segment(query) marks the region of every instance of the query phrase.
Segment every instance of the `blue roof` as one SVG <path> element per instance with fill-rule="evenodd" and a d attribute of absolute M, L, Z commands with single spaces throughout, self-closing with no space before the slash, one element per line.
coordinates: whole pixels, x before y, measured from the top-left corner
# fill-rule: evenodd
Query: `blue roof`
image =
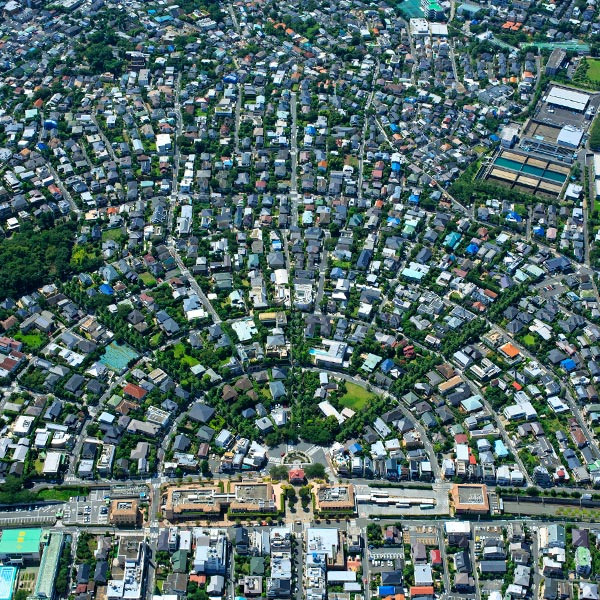
<path fill-rule="evenodd" d="M 391 170 L 395 172 L 399 172 L 401 169 L 401 164 L 398 162 L 395 161 L 391 163 Z"/>
<path fill-rule="evenodd" d="M 398 125 L 394 124 L 390 124 L 389 126 L 391 130 L 391 131 L 395 133 L 399 131 L 399 129 Z"/>
<path fill-rule="evenodd" d="M 396 226 L 400 225 L 401 222 L 400 219 L 399 219 L 395 217 L 388 217 L 387 221 L 387 225 L 390 226 Z"/>
<path fill-rule="evenodd" d="M 496 142 L 500 140 L 499 136 L 495 135 L 497 134 L 493 134 L 489 136 L 489 139 L 494 142 Z"/>
<path fill-rule="evenodd" d="M 568 358 L 560 362 L 561 365 L 565 370 L 570 372 L 576 368 L 576 364 L 573 359 Z"/>
<path fill-rule="evenodd" d="M 494 451 L 495 453 L 499 458 L 508 456 L 509 453 L 502 440 L 495 440 L 494 445 Z"/>
<path fill-rule="evenodd" d="M 103 284 L 99 287 L 99 291 L 103 294 L 107 295 L 111 295 L 115 294 L 113 288 L 109 285 L 107 284 Z"/>
<path fill-rule="evenodd" d="M 384 373 L 390 372 L 389 371 L 394 367 L 394 363 L 395 364 L 393 360 L 388 358 L 384 360 L 380 366 L 381 371 Z"/>
<path fill-rule="evenodd" d="M 394 595 L 395 593 L 395 586 L 379 586 L 378 590 L 379 596 L 385 596 Z"/>
<path fill-rule="evenodd" d="M 540 236 L 544 236 L 545 231 L 543 227 L 539 226 L 535 227 L 533 229 L 534 234 Z"/>
<path fill-rule="evenodd" d="M 470 254 L 475 254 L 479 251 L 479 247 L 477 244 L 473 243 L 472 243 L 467 247 L 466 252 Z"/>
<path fill-rule="evenodd" d="M 507 214 L 506 219 L 507 220 L 518 222 L 518 223 L 523 221 L 520 215 L 514 211 L 512 211 Z"/>
<path fill-rule="evenodd" d="M 354 443 L 349 447 L 349 451 L 354 454 L 362 451 L 362 448 L 360 444 L 356 443 Z"/>

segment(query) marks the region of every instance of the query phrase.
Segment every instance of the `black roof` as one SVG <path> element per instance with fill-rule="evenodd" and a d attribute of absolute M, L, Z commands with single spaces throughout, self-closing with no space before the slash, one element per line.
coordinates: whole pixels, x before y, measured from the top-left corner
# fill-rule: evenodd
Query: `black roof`
<path fill-rule="evenodd" d="M 202 423 L 206 423 L 211 419 L 215 412 L 213 408 L 205 404 L 198 402 L 193 405 L 188 414 L 188 416 L 191 420 Z"/>
<path fill-rule="evenodd" d="M 108 565 L 108 561 L 97 561 L 93 579 L 95 582 L 102 583 L 107 583 Z"/>
<path fill-rule="evenodd" d="M 90 578 L 90 565 L 87 563 L 83 563 L 78 565 L 77 574 L 77 584 L 83 584 L 83 583 L 87 584 Z"/>

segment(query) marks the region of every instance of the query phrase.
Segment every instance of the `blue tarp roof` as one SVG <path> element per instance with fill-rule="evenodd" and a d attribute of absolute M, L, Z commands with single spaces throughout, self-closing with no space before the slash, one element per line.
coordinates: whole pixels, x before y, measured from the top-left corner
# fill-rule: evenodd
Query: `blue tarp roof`
<path fill-rule="evenodd" d="M 418 204 L 420 199 L 420 196 L 416 194 L 411 194 L 409 197 L 409 202 L 411 203 Z"/>
<path fill-rule="evenodd" d="M 109 285 L 107 284 L 103 284 L 99 287 L 99 291 L 103 294 L 107 295 L 111 295 L 115 294 L 113 288 Z"/>
<path fill-rule="evenodd" d="M 354 454 L 355 454 L 362 451 L 362 448 L 360 444 L 356 443 L 354 443 L 349 447 L 349 451 Z"/>
<path fill-rule="evenodd" d="M 534 234 L 540 236 L 544 236 L 545 232 L 544 228 L 539 226 L 538 227 L 534 227 L 533 230 Z"/>
<path fill-rule="evenodd" d="M 473 243 L 472 243 L 467 247 L 466 252 L 470 254 L 474 254 L 478 252 L 479 251 L 479 247 L 477 244 Z"/>
<path fill-rule="evenodd" d="M 575 369 L 576 368 L 576 364 L 573 359 L 568 358 L 564 360 L 560 363 L 563 368 L 567 371 L 571 371 Z"/>
<path fill-rule="evenodd" d="M 500 140 L 499 136 L 495 135 L 497 134 L 491 134 L 489 138 L 491 141 L 496 142 Z"/>

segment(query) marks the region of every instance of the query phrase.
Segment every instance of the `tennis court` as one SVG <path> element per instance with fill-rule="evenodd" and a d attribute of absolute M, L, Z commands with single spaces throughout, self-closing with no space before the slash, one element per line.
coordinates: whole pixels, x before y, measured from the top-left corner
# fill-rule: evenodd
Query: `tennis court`
<path fill-rule="evenodd" d="M 420 5 L 420 0 L 405 0 L 398 3 L 397 7 L 406 19 L 415 18 L 424 18 L 424 13 Z"/>

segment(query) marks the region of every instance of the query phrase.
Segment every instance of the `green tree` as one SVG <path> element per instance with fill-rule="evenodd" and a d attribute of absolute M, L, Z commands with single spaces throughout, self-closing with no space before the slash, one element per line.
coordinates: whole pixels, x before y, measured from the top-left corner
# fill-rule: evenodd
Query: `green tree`
<path fill-rule="evenodd" d="M 270 477 L 274 480 L 287 480 L 288 476 L 288 468 L 282 465 L 277 465 L 279 466 L 274 466 L 270 468 L 269 473 Z"/>
<path fill-rule="evenodd" d="M 326 474 L 325 466 L 320 463 L 311 463 L 304 468 L 305 474 L 307 478 L 312 479 L 317 478 L 321 479 L 325 478 Z"/>
<path fill-rule="evenodd" d="M 201 472 L 204 477 L 208 477 L 211 474 L 209 465 L 208 460 L 204 459 L 203 459 L 200 464 L 200 468 Z"/>

